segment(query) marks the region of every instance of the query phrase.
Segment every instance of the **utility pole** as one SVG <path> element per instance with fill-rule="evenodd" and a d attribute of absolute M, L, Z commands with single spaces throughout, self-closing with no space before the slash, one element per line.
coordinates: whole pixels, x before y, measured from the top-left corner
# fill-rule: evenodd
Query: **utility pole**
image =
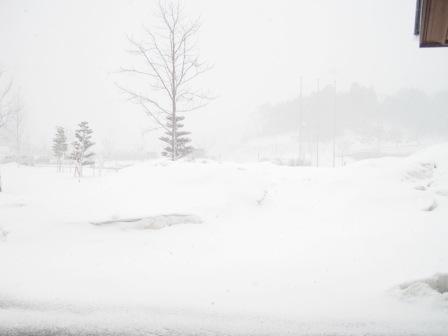
<path fill-rule="evenodd" d="M 303 163 L 303 157 L 302 146 L 303 134 L 302 136 L 303 131 L 302 126 L 303 122 L 302 120 L 303 116 L 303 112 L 302 93 L 302 77 L 300 77 L 300 81 L 299 98 L 299 135 L 298 133 L 299 141 L 299 164 Z"/>
<path fill-rule="evenodd" d="M 318 77 L 317 82 L 317 89 L 316 100 L 317 98 L 316 105 L 317 109 L 316 110 L 316 167 L 319 167 L 319 146 L 320 118 L 320 102 L 319 98 L 320 86 L 320 80 Z"/>
<path fill-rule="evenodd" d="M 334 82 L 334 97 L 333 116 L 333 168 L 337 167 L 336 166 L 336 104 L 337 94 L 336 79 Z"/>

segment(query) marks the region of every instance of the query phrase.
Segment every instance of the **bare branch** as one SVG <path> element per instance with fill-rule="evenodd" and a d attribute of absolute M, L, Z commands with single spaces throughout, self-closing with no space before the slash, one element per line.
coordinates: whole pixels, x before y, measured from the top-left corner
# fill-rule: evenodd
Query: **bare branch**
<path fill-rule="evenodd" d="M 12 90 L 13 83 L 11 79 L 2 90 L 1 88 L 0 91 L 0 128 L 4 127 L 7 124 L 8 120 L 12 113 L 11 106 L 12 102 L 8 99 Z M 0 71 L 0 79 L 3 77 L 4 73 Z"/>
<path fill-rule="evenodd" d="M 179 83 L 179 87 L 187 84 L 199 76 L 211 70 L 213 67 L 209 65 L 204 66 L 203 64 L 192 64 L 186 72 L 185 70 L 185 78 L 183 78 L 181 83 Z M 188 74 L 193 68 L 195 69 L 195 73 L 191 75 L 188 78 Z"/>
<path fill-rule="evenodd" d="M 171 32 L 175 31 L 174 30 L 173 24 L 170 22 L 167 16 L 167 8 L 163 6 L 162 1 L 160 0 L 159 2 L 159 6 L 160 16 L 164 22 L 166 26 L 169 30 Z"/>
<path fill-rule="evenodd" d="M 160 58 L 163 62 L 164 67 L 165 71 L 168 76 L 172 75 L 172 73 L 168 65 L 168 61 L 166 59 L 167 56 L 169 57 L 169 55 L 167 55 L 163 52 L 162 51 L 160 48 L 156 38 L 153 33 L 149 30 L 145 28 L 145 30 L 150 37 L 151 37 L 153 46 L 154 46 L 155 51 L 156 51 Z"/>
<path fill-rule="evenodd" d="M 117 84 L 116 84 L 118 88 L 119 88 L 129 95 L 130 99 L 134 102 L 138 104 L 142 107 L 143 107 L 145 114 L 149 116 L 151 118 L 162 128 L 168 131 L 168 129 L 162 122 L 153 110 L 151 110 L 146 104 L 145 106 L 145 101 L 149 102 L 150 101 L 146 98 L 140 95 L 134 93 L 121 87 Z"/>
<path fill-rule="evenodd" d="M 170 113 L 158 103 L 156 101 L 142 95 L 130 90 L 126 89 L 115 83 L 117 87 L 129 96 L 131 100 L 135 100 L 144 101 L 151 104 L 161 112 L 166 114 Z"/>
<path fill-rule="evenodd" d="M 141 44 L 138 43 L 131 39 L 128 40 L 139 50 L 141 54 L 145 59 L 147 63 L 153 71 L 154 71 L 160 82 L 163 86 L 170 97 L 172 98 L 172 93 L 168 88 L 168 87 L 156 66 L 157 65 L 153 62 L 144 49 Z"/>
<path fill-rule="evenodd" d="M 194 111 L 205 107 L 211 102 L 208 101 L 201 104 L 199 104 L 190 108 L 187 108 L 176 111 L 179 113 L 182 113 Z"/>
<path fill-rule="evenodd" d="M 2 100 L 8 95 L 12 88 L 13 83 L 14 82 L 10 81 L 9 82 L 0 95 L 0 101 L 4 101 Z"/>
<path fill-rule="evenodd" d="M 119 72 L 124 73 L 132 73 L 139 74 L 151 77 L 152 78 L 157 78 L 157 76 L 151 73 L 146 72 L 138 70 L 134 68 L 124 68 L 122 67 Z"/>
<path fill-rule="evenodd" d="M 169 130 L 158 118 L 143 102 L 140 102 L 140 104 L 144 109 L 146 114 L 152 118 L 160 127 L 167 131 L 169 131 Z"/>

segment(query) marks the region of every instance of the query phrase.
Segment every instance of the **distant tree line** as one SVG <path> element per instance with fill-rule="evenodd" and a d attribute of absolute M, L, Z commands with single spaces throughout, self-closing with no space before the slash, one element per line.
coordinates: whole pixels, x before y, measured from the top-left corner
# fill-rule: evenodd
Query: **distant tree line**
<path fill-rule="evenodd" d="M 302 98 L 302 103 L 299 98 L 285 102 L 261 106 L 253 117 L 255 126 L 249 131 L 253 135 L 262 135 L 267 136 L 298 132 L 300 109 L 302 114 L 302 126 L 305 137 L 313 137 L 318 131 L 321 141 L 329 140 L 334 134 L 333 118 L 335 118 L 337 135 L 342 135 L 347 132 L 378 138 L 397 138 L 401 136 L 416 139 L 438 136 L 443 137 L 448 135 L 448 91 L 429 96 L 420 90 L 410 89 L 405 89 L 380 99 L 373 88 L 364 87 L 354 83 L 348 91 L 335 93 L 334 87 L 329 86 Z"/>
<path fill-rule="evenodd" d="M 13 82 L 11 79 L 7 79 L 4 72 L 0 70 L 0 132 L 12 124 L 15 130 L 16 152 L 16 156 L 18 157 L 20 153 L 20 148 L 22 136 L 23 116 L 23 107 L 21 103 L 20 98 L 17 94 L 14 89 Z M 2 191 L 1 174 L 0 175 L 0 192 Z"/>

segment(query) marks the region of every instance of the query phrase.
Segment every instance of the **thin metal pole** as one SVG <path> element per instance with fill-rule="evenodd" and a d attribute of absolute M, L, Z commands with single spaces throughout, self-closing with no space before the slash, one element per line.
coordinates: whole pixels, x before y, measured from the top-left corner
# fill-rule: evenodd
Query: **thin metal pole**
<path fill-rule="evenodd" d="M 319 135 L 320 129 L 319 131 L 320 123 L 320 103 L 319 97 L 320 87 L 320 80 L 318 77 L 317 82 L 317 99 L 316 122 L 316 167 L 319 167 Z"/>
<path fill-rule="evenodd" d="M 336 116 L 336 106 L 337 92 L 336 79 L 334 82 L 334 97 L 333 116 L 333 168 L 335 168 L 336 164 L 336 121 L 337 123 Z"/>
<path fill-rule="evenodd" d="M 302 87 L 302 77 L 300 77 L 300 81 L 299 98 L 299 162 L 297 163 L 301 164 L 303 158 L 302 147 L 302 138 L 303 140 L 302 134 L 303 130 L 302 129 L 303 120 L 302 122 L 303 115 L 302 92 L 303 85 Z"/>

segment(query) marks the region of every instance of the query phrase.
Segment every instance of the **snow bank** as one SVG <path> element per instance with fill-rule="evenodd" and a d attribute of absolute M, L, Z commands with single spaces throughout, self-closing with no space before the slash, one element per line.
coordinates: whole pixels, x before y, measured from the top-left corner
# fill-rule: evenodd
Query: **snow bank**
<path fill-rule="evenodd" d="M 431 277 L 403 283 L 393 289 L 391 293 L 401 300 L 417 305 L 427 305 L 431 307 L 435 307 L 446 310 L 447 315 L 448 313 L 448 274 L 436 274 Z"/>

